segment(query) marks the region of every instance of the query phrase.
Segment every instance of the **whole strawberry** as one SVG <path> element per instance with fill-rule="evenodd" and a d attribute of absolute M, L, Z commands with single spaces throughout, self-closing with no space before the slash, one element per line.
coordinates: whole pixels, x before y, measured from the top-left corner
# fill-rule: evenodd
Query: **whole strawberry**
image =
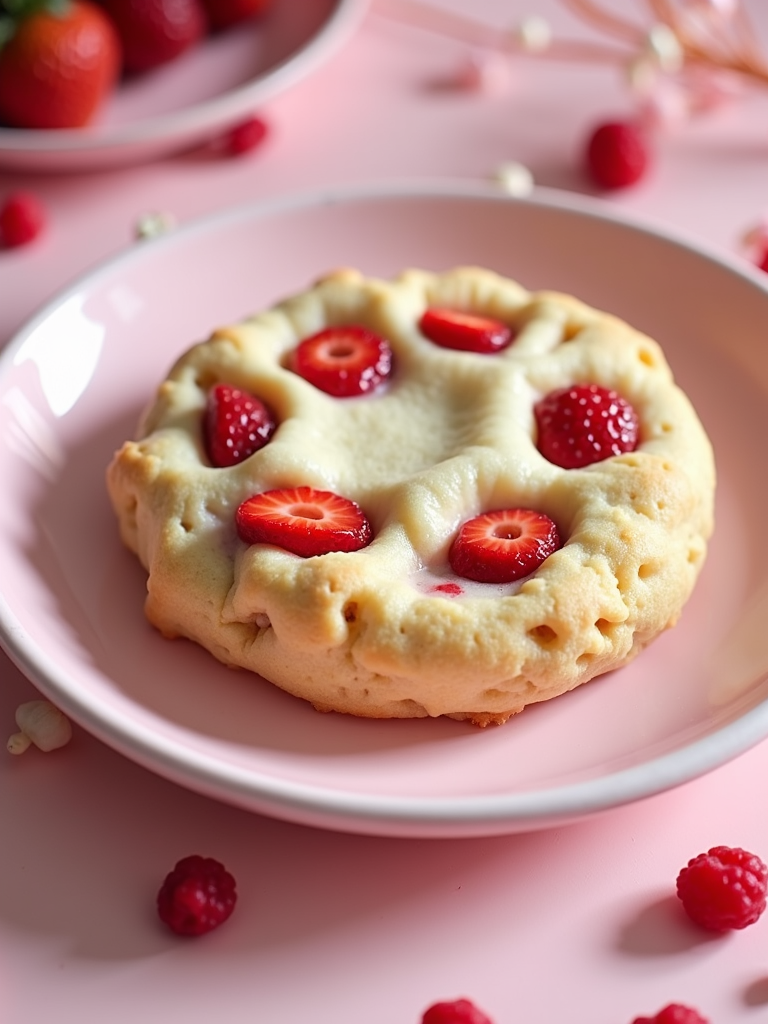
<path fill-rule="evenodd" d="M 256 16 L 263 14 L 271 5 L 271 0 L 202 0 L 211 30 L 216 31 L 222 30 Z"/>
<path fill-rule="evenodd" d="M 80 127 L 90 122 L 116 82 L 121 66 L 121 45 L 113 24 L 100 8 L 88 0 L 0 0 L 0 120 L 9 126 L 42 130 Z"/>
<path fill-rule="evenodd" d="M 99 0 L 101 5 L 113 20 L 122 43 L 124 69 L 129 72 L 140 73 L 172 61 L 198 43 L 203 37 L 207 29 L 206 15 L 200 0 Z"/>

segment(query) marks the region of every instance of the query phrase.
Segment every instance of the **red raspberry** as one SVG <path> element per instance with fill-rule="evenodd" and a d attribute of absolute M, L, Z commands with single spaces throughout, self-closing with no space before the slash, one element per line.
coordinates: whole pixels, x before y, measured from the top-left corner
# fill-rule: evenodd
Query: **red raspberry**
<path fill-rule="evenodd" d="M 268 133 L 268 126 L 262 119 L 254 116 L 233 127 L 226 136 L 224 145 L 227 152 L 234 156 L 241 155 L 254 149 L 264 140 Z"/>
<path fill-rule="evenodd" d="M 198 936 L 213 930 L 229 918 L 233 911 L 237 897 L 234 878 L 218 861 L 193 854 L 179 861 L 165 879 L 158 893 L 157 906 L 160 919 L 179 935 Z"/>
<path fill-rule="evenodd" d="M 24 191 L 19 191 L 10 195 L 0 210 L 0 245 L 9 248 L 25 245 L 35 239 L 44 228 L 46 221 L 45 209 L 34 194 Z"/>
<path fill-rule="evenodd" d="M 493 1024 L 490 1018 L 480 1010 L 470 1001 L 462 998 L 451 1002 L 440 1002 L 432 1005 L 423 1013 L 422 1024 Z"/>
<path fill-rule="evenodd" d="M 641 179 L 649 164 L 649 155 L 644 135 L 636 125 L 628 122 L 610 122 L 598 126 L 592 133 L 587 143 L 586 156 L 587 169 L 591 177 L 598 186 L 607 189 L 623 188 L 633 184 Z"/>
<path fill-rule="evenodd" d="M 680 1004 L 669 1004 L 652 1017 L 639 1017 L 634 1019 L 632 1024 L 710 1024 L 710 1022 L 695 1010 Z"/>
<path fill-rule="evenodd" d="M 677 876 L 677 893 L 689 917 L 696 923 L 707 930 L 722 931 L 742 929 L 756 922 L 766 908 L 766 892 L 768 888 L 768 868 L 757 856 L 742 849 L 718 846 L 690 860 Z"/>
<path fill-rule="evenodd" d="M 538 447 L 543 456 L 554 464 L 566 469 L 579 468 L 635 449 L 638 442 L 639 423 L 634 408 L 615 391 L 594 384 L 569 386 L 552 392 L 535 405 L 535 413 L 538 429 Z"/>

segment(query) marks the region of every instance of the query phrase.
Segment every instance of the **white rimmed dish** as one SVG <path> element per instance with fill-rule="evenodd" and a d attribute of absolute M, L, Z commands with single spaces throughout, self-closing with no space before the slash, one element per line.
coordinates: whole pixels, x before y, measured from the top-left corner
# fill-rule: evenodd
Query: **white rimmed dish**
<path fill-rule="evenodd" d="M 0 357 L 0 469 L 6 496 L 0 507 L 0 639 L 9 654 L 49 697 L 91 732 L 139 763 L 183 785 L 249 809 L 308 824 L 371 834 L 438 837 L 501 834 L 560 824 L 665 790 L 713 769 L 768 735 L 768 543 L 762 521 L 767 498 L 762 439 L 768 435 L 768 362 L 763 334 L 768 315 L 768 289 L 758 273 L 658 230 L 627 221 L 598 202 L 544 190 L 529 200 L 512 200 L 483 187 L 428 185 L 362 189 L 284 199 L 229 211 L 127 251 L 68 289 L 23 329 Z M 487 265 L 532 287 L 558 288 L 620 315 L 659 339 L 712 437 L 720 470 L 716 532 L 702 577 L 679 623 L 626 668 L 550 702 L 532 707 L 503 727 L 481 731 L 449 720 L 367 721 L 318 713 L 255 677 L 229 671 L 191 643 L 164 641 L 143 619 L 144 573 L 121 546 L 103 485 L 104 468 L 175 356 L 215 327 L 262 308 L 341 264 L 386 277 L 409 265 L 438 270 L 464 263 Z"/>
<path fill-rule="evenodd" d="M 144 75 L 123 82 L 107 102 L 96 123 L 79 129 L 35 130 L 0 127 L 0 168 L 47 171 L 76 171 L 101 169 L 157 158 L 205 142 L 258 111 L 264 103 L 317 68 L 335 52 L 362 20 L 369 0 L 277 0 L 266 15 L 209 38 L 177 60 Z"/>

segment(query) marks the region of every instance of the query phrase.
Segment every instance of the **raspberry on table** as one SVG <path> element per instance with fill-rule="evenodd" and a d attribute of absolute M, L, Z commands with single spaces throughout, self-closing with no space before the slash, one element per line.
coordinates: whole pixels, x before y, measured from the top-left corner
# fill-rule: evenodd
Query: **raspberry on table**
<path fill-rule="evenodd" d="M 424 1012 L 421 1024 L 493 1024 L 490 1018 L 480 1010 L 469 1000 L 462 998 L 457 1000 L 435 1003 Z"/>
<path fill-rule="evenodd" d="M 638 182 L 645 174 L 650 162 L 647 144 L 642 130 L 636 125 L 630 122 L 609 122 L 600 125 L 593 131 L 588 141 L 586 151 L 586 165 L 590 176 L 597 185 L 606 189 L 624 188 Z"/>
<path fill-rule="evenodd" d="M 34 240 L 44 229 L 46 222 L 46 212 L 41 202 L 33 193 L 26 191 L 20 191 L 10 194 L 0 209 L 0 245 L 7 248 L 22 246 Z"/>
<path fill-rule="evenodd" d="M 237 897 L 235 879 L 216 859 L 193 855 L 180 860 L 164 880 L 157 897 L 157 906 L 160 919 L 177 934 L 187 936 L 199 936 L 216 928 L 229 918 L 234 909 Z"/>
<path fill-rule="evenodd" d="M 268 134 L 269 130 L 266 122 L 257 116 L 253 116 L 231 128 L 225 138 L 225 148 L 228 153 L 233 156 L 241 155 L 251 151 L 258 147 Z"/>
<path fill-rule="evenodd" d="M 688 916 L 696 923 L 707 930 L 722 931 L 742 929 L 756 922 L 766 908 L 766 893 L 768 889 L 768 868 L 759 857 L 739 847 L 716 846 L 690 860 L 677 877 L 677 893 Z"/>
<path fill-rule="evenodd" d="M 680 1004 L 669 1004 L 652 1017 L 639 1017 L 634 1019 L 632 1024 L 710 1024 L 710 1022 L 694 1009 Z"/>

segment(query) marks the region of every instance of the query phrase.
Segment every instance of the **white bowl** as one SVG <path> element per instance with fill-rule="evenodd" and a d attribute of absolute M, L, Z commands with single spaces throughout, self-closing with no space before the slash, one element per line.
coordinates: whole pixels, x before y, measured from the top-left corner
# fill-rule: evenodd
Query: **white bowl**
<path fill-rule="evenodd" d="M 718 766 L 768 734 L 768 552 L 764 440 L 768 433 L 767 289 L 762 274 L 647 227 L 629 223 L 594 201 L 543 191 L 528 201 L 511 200 L 489 189 L 422 186 L 320 194 L 232 210 L 130 250 L 67 290 L 27 326 L 0 357 L 0 474 L 5 486 L 0 511 L 0 637 L 9 654 L 49 697 L 86 728 L 132 759 L 188 787 L 250 809 L 295 821 L 350 831 L 397 836 L 463 836 L 513 832 L 562 823 L 662 791 Z M 230 672 L 190 642 L 164 640 L 143 620 L 144 572 L 120 544 L 104 487 L 104 468 L 175 356 L 214 327 L 262 308 L 338 265 L 358 265 L 366 274 L 391 275 L 408 265 L 438 270 L 466 263 L 487 265 L 534 288 L 562 289 L 624 317 L 659 340 L 712 437 L 720 470 L 716 532 L 704 571 L 680 622 L 626 668 L 525 712 L 502 727 L 480 730 L 448 720 L 372 721 L 322 714 L 250 674 Z"/>

